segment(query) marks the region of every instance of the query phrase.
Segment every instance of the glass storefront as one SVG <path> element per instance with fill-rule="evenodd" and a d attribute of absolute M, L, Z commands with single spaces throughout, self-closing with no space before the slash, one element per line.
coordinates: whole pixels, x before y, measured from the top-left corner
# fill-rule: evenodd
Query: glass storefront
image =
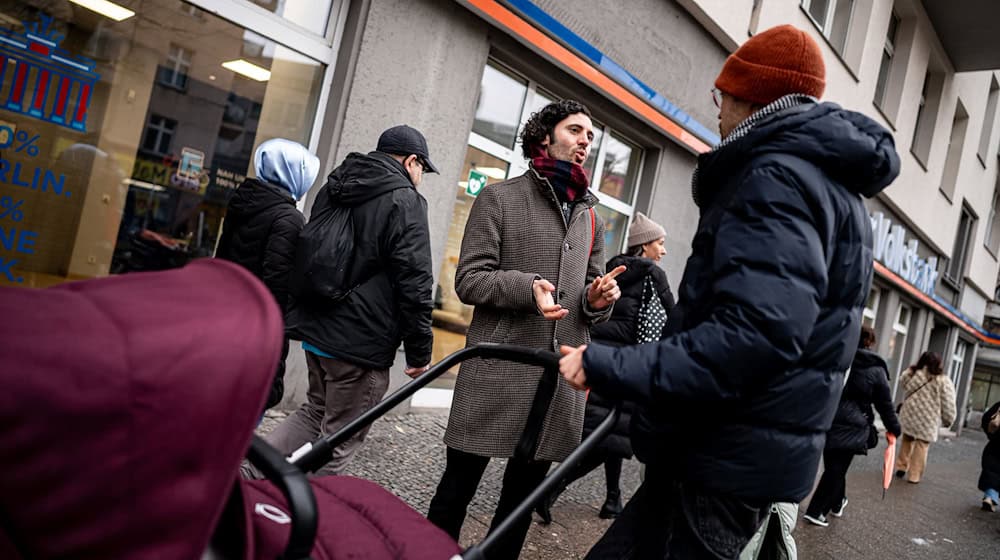
<path fill-rule="evenodd" d="M 308 145 L 325 66 L 256 33 L 178 0 L 147 0 L 135 8 L 135 14 L 118 21 L 70 3 L 0 0 L 0 285 L 44 286 L 70 279 L 95 277 L 112 273 L 179 266 L 193 258 L 212 255 L 230 195 L 249 172 L 254 148 L 264 140 L 282 136 Z"/>

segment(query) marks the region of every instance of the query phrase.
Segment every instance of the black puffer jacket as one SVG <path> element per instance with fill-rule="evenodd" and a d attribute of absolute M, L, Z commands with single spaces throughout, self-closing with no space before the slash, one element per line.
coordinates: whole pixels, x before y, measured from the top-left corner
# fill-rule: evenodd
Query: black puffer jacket
<path fill-rule="evenodd" d="M 983 432 L 987 434 L 989 440 L 983 451 L 981 462 L 982 469 L 978 484 L 978 488 L 984 492 L 988 489 L 1000 490 L 1000 431 L 990 434 L 988 430 L 988 426 L 993 414 L 1000 410 L 1000 400 L 989 408 L 983 415 L 981 421 L 981 425 Z"/>
<path fill-rule="evenodd" d="M 292 195 L 283 188 L 251 178 L 244 181 L 232 196 L 228 204 L 223 227 L 215 257 L 227 259 L 241 265 L 263 281 L 275 298 L 282 310 L 287 310 L 290 279 L 294 262 L 295 243 L 304 225 L 304 217 L 296 207 Z"/>
<path fill-rule="evenodd" d="M 699 157 L 699 177 L 695 192 L 701 215 L 679 291 L 679 301 L 668 319 L 668 337 L 658 343 L 614 349 L 592 344 L 583 355 L 588 384 L 608 397 L 637 400 L 641 406 L 633 418 L 632 442 L 638 457 L 650 468 L 711 492 L 758 502 L 799 502 L 810 492 L 843 385 L 843 376 L 857 349 L 863 305 L 873 276 L 871 225 L 860 196 L 873 197 L 899 174 L 899 161 L 891 133 L 867 117 L 830 103 L 805 103 L 766 117 L 744 136 Z"/>
<path fill-rule="evenodd" d="M 387 369 L 393 364 L 397 347 L 403 342 L 408 366 L 419 367 L 429 364 L 431 357 L 432 270 L 426 200 L 415 189 L 402 165 L 386 154 L 372 152 L 366 155 L 352 152 L 331 174 L 316 198 L 312 212 L 317 215 L 328 205 L 351 206 L 355 240 L 350 282 L 355 288 L 342 300 L 332 303 L 320 297 L 307 295 L 293 301 L 286 319 L 288 333 L 294 339 L 306 341 L 339 359 L 367 368 Z"/>
<path fill-rule="evenodd" d="M 874 429 L 874 421 L 873 404 L 888 432 L 900 436 L 901 427 L 893 406 L 887 366 L 883 358 L 877 354 L 865 349 L 859 349 L 856 354 L 852 363 L 849 376 L 843 390 L 831 428 L 827 434 L 826 449 L 850 450 L 863 455 L 871 448 L 869 439 Z"/>
<path fill-rule="evenodd" d="M 615 346 L 637 344 L 636 328 L 639 310 L 641 306 L 644 281 L 647 275 L 652 275 L 661 302 L 669 315 L 675 304 L 674 298 L 669 286 L 665 272 L 651 259 L 623 254 L 613 257 L 607 264 L 606 270 L 609 272 L 620 265 L 625 265 L 628 269 L 616 278 L 621 294 L 620 299 L 616 301 L 611 316 L 608 321 L 594 326 L 591 330 L 591 336 L 596 341 Z"/>
<path fill-rule="evenodd" d="M 621 265 L 625 265 L 627 270 L 616 278 L 621 292 L 621 298 L 616 302 L 609 320 L 591 327 L 592 341 L 611 346 L 633 345 L 638 343 L 637 332 L 638 314 L 641 306 L 645 277 L 652 275 L 660 301 L 669 314 L 675 304 L 665 272 L 651 259 L 626 255 L 617 255 L 608 262 L 606 268 L 608 272 Z M 613 431 L 601 444 L 600 449 L 609 455 L 630 458 L 633 454 L 629 430 L 634 404 L 625 400 L 621 405 L 621 413 Z M 614 402 L 603 398 L 595 391 L 591 391 L 588 397 L 584 422 L 584 437 L 590 434 L 611 411 Z"/>

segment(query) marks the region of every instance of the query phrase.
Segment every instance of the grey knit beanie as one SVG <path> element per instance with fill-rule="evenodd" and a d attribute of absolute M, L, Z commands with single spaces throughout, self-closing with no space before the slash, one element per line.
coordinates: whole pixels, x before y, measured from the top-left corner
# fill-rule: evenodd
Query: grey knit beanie
<path fill-rule="evenodd" d="M 636 212 L 634 220 L 629 231 L 627 246 L 632 247 L 645 244 L 666 236 L 664 228 L 640 212 Z"/>

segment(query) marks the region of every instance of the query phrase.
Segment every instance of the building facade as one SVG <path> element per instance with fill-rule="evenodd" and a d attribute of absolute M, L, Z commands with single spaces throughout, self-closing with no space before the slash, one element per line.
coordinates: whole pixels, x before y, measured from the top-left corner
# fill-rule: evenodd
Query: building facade
<path fill-rule="evenodd" d="M 785 22 L 810 31 L 824 49 L 828 76 L 826 99 L 867 114 L 894 131 L 903 164 L 901 177 L 869 206 L 876 238 L 877 277 L 864 318 L 878 330 L 880 351 L 891 363 L 894 388 L 901 370 L 927 348 L 942 353 L 963 402 L 977 410 L 1000 395 L 1000 353 L 993 367 L 978 357 L 997 340 L 982 327 L 997 284 L 1000 226 L 997 222 L 998 64 L 952 45 L 951 22 L 918 0 L 576 0 L 121 0 L 123 12 L 103 15 L 73 4 L 26 0 L 0 0 L 0 187 L 0 285 L 41 287 L 68 280 L 177 265 L 213 253 L 229 195 L 250 170 L 253 148 L 268 138 L 285 137 L 304 143 L 320 155 L 325 176 L 351 151 L 369 151 L 384 128 L 403 122 L 424 131 L 441 175 L 426 177 L 420 191 L 428 199 L 435 274 L 435 360 L 462 346 L 472 311 L 454 295 L 454 273 L 469 208 L 482 186 L 525 172 L 516 133 L 532 111 L 557 98 L 576 98 L 592 109 L 597 135 L 588 167 L 607 231 L 608 258 L 622 250 L 632 215 L 640 210 L 667 227 L 665 267 L 672 286 L 679 282 L 698 215 L 689 191 L 696 155 L 719 141 L 710 88 L 726 56 L 754 32 Z M 294 387 L 305 379 L 300 352 L 293 352 L 287 381 Z"/>

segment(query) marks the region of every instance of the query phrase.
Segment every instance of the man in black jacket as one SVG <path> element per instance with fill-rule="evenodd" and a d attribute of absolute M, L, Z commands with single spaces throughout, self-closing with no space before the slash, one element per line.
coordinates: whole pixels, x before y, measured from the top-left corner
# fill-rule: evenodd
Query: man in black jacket
<path fill-rule="evenodd" d="M 343 296 L 332 300 L 308 288 L 317 278 L 292 278 L 295 285 L 307 286 L 293 295 L 285 326 L 290 337 L 302 341 L 309 372 L 308 401 L 266 437 L 269 442 L 286 454 L 317 438 L 334 432 L 378 403 L 387 391 L 389 370 L 401 341 L 405 351 L 407 374 L 414 377 L 427 370 L 431 357 L 432 270 L 426 200 L 416 191 L 424 172 L 438 173 L 429 158 L 426 141 L 420 132 L 402 124 L 382 132 L 375 152 L 349 154 L 343 163 L 331 173 L 312 206 L 311 221 L 335 209 L 350 211 L 351 238 L 343 240 L 352 251 L 337 264 L 347 269 Z M 334 450 L 332 461 L 317 472 L 322 475 L 341 473 L 368 432 L 363 430 Z"/>
<path fill-rule="evenodd" d="M 667 336 L 657 343 L 617 348 L 599 346 L 563 348 L 562 375 L 572 385 L 640 404 L 632 423 L 632 441 L 637 457 L 647 464 L 647 479 L 587 558 L 737 558 L 774 502 L 800 502 L 810 491 L 843 385 L 844 374 L 857 348 L 863 305 L 869 291 L 873 269 L 871 224 L 861 197 L 874 197 L 899 174 L 899 159 L 890 133 L 867 117 L 818 100 L 825 87 L 825 69 L 820 48 L 808 34 L 787 24 L 755 35 L 729 57 L 715 83 L 719 91 L 721 144 L 699 157 L 692 192 L 701 215 L 679 291 L 679 301 L 668 319 Z"/>

